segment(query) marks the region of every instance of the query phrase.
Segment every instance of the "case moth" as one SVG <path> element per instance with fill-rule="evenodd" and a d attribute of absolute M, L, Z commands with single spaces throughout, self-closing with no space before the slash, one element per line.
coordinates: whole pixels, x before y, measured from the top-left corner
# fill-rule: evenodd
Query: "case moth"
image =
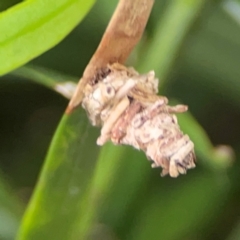
<path fill-rule="evenodd" d="M 116 63 L 99 71 L 92 81 L 85 86 L 82 104 L 93 126 L 101 126 L 101 134 L 97 141 L 97 145 L 102 145 L 109 140 L 116 144 L 123 144 L 130 145 L 137 149 L 144 151 L 147 157 L 152 163 L 152 167 L 161 167 L 162 171 L 161 175 L 163 176 L 168 174 L 172 177 L 176 177 L 180 174 L 186 174 L 187 170 L 195 167 L 195 162 L 194 145 L 188 136 L 181 131 L 174 113 L 181 113 L 187 111 L 187 106 L 183 105 L 169 106 L 167 97 L 162 96 L 158 96 L 158 81 L 153 70 L 146 74 L 140 74 L 132 68 L 128 68 L 122 65 Z"/>

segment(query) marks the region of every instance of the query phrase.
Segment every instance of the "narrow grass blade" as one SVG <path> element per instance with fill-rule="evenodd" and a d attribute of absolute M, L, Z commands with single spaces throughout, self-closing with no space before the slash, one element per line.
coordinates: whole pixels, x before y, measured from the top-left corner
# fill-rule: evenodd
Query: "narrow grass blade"
<path fill-rule="evenodd" d="M 11 72 L 10 74 L 17 77 L 22 77 L 31 81 L 33 81 L 37 83 L 47 87 L 59 93 L 65 97 L 65 98 L 70 99 L 72 96 L 76 88 L 76 84 L 77 78 L 70 76 L 62 75 L 64 74 L 55 71 L 43 68 L 38 67 L 36 66 L 26 65 Z"/>

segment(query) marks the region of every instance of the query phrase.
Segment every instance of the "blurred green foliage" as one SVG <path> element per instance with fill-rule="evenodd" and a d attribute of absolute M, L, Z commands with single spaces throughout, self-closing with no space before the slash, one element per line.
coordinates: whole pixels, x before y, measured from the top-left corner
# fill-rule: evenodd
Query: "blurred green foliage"
<path fill-rule="evenodd" d="M 57 3 L 70 4 L 75 10 L 67 13 L 67 8 L 61 7 L 54 11 L 54 6 L 43 0 L 28 1 L 2 0 L 0 4 L 0 45 L 1 73 L 9 73 L 0 78 L 1 115 L 0 122 L 1 145 L 0 154 L 0 240 L 22 239 L 37 239 L 124 239 L 205 240 L 220 239 L 235 240 L 240 239 L 240 136 L 240 67 L 240 2 L 229 0 L 156 0 L 152 13 L 142 40 L 130 57 L 127 64 L 135 67 L 141 72 L 147 71 L 153 68 L 162 82 L 160 92 L 174 101 L 179 101 L 189 105 L 189 112 L 178 116 L 181 127 L 194 140 L 198 161 L 197 168 L 176 179 L 159 177 L 159 169 L 152 170 L 143 153 L 126 146 L 114 146 L 109 143 L 100 149 L 95 143 L 99 130 L 90 126 L 83 110 L 78 110 L 70 116 L 63 116 L 68 100 L 56 92 L 56 85 L 77 82 L 98 44 L 118 1 L 98 0 L 84 20 L 69 35 L 68 33 L 87 11 L 91 4 L 84 6 L 87 1 L 73 0 L 62 0 Z M 43 18 L 47 26 L 52 27 L 34 31 L 46 34 L 41 41 L 44 46 L 40 48 L 33 35 L 23 44 L 17 37 L 25 38 L 31 30 L 32 18 L 38 14 L 39 19 L 48 12 L 53 12 L 59 16 L 64 16 L 61 21 L 54 22 L 52 17 Z M 27 24 L 24 31 L 8 39 L 8 32 L 17 32 L 23 21 Z M 31 14 L 17 19 L 16 9 L 25 12 L 28 7 Z M 6 48 L 22 50 L 13 52 L 16 56 L 5 54 Z M 21 66 L 34 57 L 39 55 L 30 64 L 15 70 L 16 66 Z M 50 50 L 46 51 L 67 35 L 63 41 Z M 37 6 L 38 12 L 31 11 L 31 5 Z M 13 19 L 12 25 L 7 24 L 7 17 Z M 216 145 L 230 145 L 235 153 L 229 148 Z M 7 40 L 2 45 L 1 39 Z M 72 21 L 64 21 L 72 17 Z"/>

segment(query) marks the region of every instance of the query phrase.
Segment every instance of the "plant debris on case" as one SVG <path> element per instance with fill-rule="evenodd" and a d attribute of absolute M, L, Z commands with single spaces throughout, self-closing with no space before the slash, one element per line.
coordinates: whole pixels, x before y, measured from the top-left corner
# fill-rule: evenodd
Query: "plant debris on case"
<path fill-rule="evenodd" d="M 167 97 L 157 95 L 158 89 L 158 79 L 156 79 L 154 71 L 141 75 L 132 68 L 128 68 L 122 65 L 115 63 L 99 71 L 93 79 L 84 87 L 84 95 L 82 103 L 83 108 L 87 111 L 91 123 L 95 126 L 102 126 L 101 135 L 97 141 L 97 145 L 103 145 L 106 141 L 110 140 L 115 144 L 125 144 L 133 146 L 134 148 L 143 150 L 149 160 L 153 162 L 151 167 L 162 167 L 161 177 L 168 174 L 172 177 L 176 177 L 180 174 L 185 174 L 187 170 L 195 167 L 195 162 L 194 145 L 187 135 L 182 133 L 178 124 L 177 119 L 174 113 L 181 113 L 187 111 L 187 106 L 183 105 L 169 106 Z"/>

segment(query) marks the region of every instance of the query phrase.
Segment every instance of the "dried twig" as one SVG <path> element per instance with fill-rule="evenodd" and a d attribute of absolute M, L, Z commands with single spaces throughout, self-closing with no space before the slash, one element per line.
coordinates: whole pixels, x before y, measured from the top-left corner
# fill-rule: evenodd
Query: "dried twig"
<path fill-rule="evenodd" d="M 89 82 L 93 81 L 99 71 L 100 70 L 106 68 L 107 64 L 116 62 L 123 63 L 127 58 L 134 47 L 140 39 L 144 30 L 152 8 L 154 0 L 120 0 L 118 5 L 104 34 L 104 35 L 95 53 L 88 64 L 73 96 L 67 108 L 66 112 L 69 113 L 76 107 L 81 103 L 85 86 Z"/>

